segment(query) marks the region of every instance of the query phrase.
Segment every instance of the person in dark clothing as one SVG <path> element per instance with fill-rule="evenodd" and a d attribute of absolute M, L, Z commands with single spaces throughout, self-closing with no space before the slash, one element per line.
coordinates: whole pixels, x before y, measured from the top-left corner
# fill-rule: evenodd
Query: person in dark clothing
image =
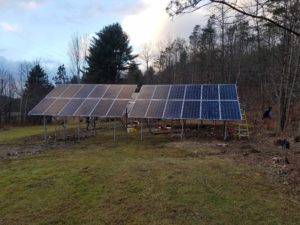
<path fill-rule="evenodd" d="M 262 118 L 263 122 L 264 123 L 262 124 L 267 126 L 267 129 L 269 129 L 271 125 L 272 115 L 272 108 L 273 107 L 269 106 L 268 110 L 266 110 L 263 114 Z"/>
<path fill-rule="evenodd" d="M 271 119 L 272 117 L 272 110 L 271 112 L 272 108 L 272 107 L 269 106 L 268 110 L 265 111 L 263 115 L 263 118 L 261 119 L 267 119 L 265 118 Z"/>

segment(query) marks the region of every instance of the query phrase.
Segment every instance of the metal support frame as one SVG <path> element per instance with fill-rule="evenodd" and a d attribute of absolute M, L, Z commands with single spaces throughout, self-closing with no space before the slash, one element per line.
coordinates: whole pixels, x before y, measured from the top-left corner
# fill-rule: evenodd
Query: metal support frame
<path fill-rule="evenodd" d="M 179 120 L 181 121 L 181 140 L 183 140 L 184 132 L 184 124 L 183 120 Z"/>
<path fill-rule="evenodd" d="M 226 141 L 228 137 L 227 130 L 227 123 L 228 122 L 224 121 L 224 140 Z"/>
<path fill-rule="evenodd" d="M 141 119 L 140 130 L 141 128 L 140 133 L 140 140 L 143 141 L 143 122 Z"/>
<path fill-rule="evenodd" d="M 66 142 L 66 120 L 64 116 L 63 120 L 64 134 L 64 142 Z"/>
<path fill-rule="evenodd" d="M 114 142 L 116 142 L 116 119 L 114 119 L 114 133 L 113 131 L 114 135 L 113 133 Z"/>
<path fill-rule="evenodd" d="M 77 131 L 78 142 L 80 142 L 80 117 L 78 117 Z"/>
<path fill-rule="evenodd" d="M 47 130 L 47 123 L 45 115 L 43 118 L 44 128 L 44 139 L 46 146 L 48 141 L 47 135 L 48 137 Z"/>

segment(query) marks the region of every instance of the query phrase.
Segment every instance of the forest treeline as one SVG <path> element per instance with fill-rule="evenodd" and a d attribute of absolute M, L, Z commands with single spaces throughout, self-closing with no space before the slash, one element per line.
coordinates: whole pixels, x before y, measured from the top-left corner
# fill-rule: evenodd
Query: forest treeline
<path fill-rule="evenodd" d="M 249 111 L 256 112 L 260 115 L 268 106 L 273 106 L 276 115 L 278 130 L 284 131 L 293 119 L 298 122 L 300 131 L 300 117 L 291 113 L 299 105 L 300 85 L 300 75 L 299 71 L 300 59 L 300 36 L 288 30 L 299 31 L 300 27 L 300 4 L 296 1 L 271 0 L 268 5 L 264 5 L 273 21 L 282 24 L 289 29 L 283 29 L 270 21 L 241 14 L 223 5 L 216 5 L 210 9 L 211 13 L 206 22 L 195 26 L 187 39 L 175 38 L 163 43 L 145 44 L 138 55 L 133 54 L 133 50 L 129 38 L 118 23 L 106 26 L 95 35 L 92 40 L 88 40 L 85 36 L 75 35 L 70 42 L 69 50 L 71 75 L 67 75 L 67 70 L 64 65 L 60 65 L 54 77 L 51 81 L 39 63 L 21 63 L 19 74 L 12 74 L 0 67 L 0 97 L 1 104 L 0 113 L 1 123 L 10 123 L 12 112 L 19 112 L 19 121 L 23 123 L 31 120 L 26 113 L 57 84 L 68 83 L 133 83 L 138 85 L 147 84 L 225 83 L 237 83 L 241 101 Z M 257 1 L 256 9 L 258 13 L 260 6 Z"/>

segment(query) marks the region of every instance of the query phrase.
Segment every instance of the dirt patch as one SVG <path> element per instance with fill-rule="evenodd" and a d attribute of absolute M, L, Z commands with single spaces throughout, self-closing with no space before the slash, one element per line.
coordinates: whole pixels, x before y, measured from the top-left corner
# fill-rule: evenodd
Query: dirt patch
<path fill-rule="evenodd" d="M 38 189 L 36 188 L 48 187 L 54 185 L 54 183 L 53 179 L 47 178 L 49 179 L 43 179 L 37 182 L 32 183 L 26 186 L 29 188 Z"/>

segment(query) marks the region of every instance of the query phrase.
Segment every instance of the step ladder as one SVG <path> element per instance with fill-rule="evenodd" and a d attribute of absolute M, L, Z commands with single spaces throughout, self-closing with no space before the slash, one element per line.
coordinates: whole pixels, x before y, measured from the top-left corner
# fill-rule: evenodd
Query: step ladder
<path fill-rule="evenodd" d="M 247 138 L 249 139 L 250 137 L 248 121 L 247 122 L 247 117 L 245 109 L 242 105 L 241 108 L 241 113 L 242 119 L 237 125 L 237 135 L 239 139 L 243 138 Z"/>

